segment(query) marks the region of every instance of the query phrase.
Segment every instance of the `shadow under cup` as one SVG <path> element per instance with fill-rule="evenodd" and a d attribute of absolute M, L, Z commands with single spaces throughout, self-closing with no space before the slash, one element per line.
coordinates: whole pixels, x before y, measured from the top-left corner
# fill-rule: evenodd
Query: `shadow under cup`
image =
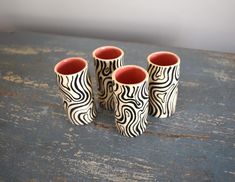
<path fill-rule="evenodd" d="M 142 68 L 138 66 L 132 65 L 128 65 L 119 68 L 114 71 L 112 78 L 114 83 L 113 86 L 113 94 L 115 106 L 115 121 L 117 129 L 122 135 L 126 136 L 133 137 L 137 136 L 141 134 L 145 131 L 147 123 L 148 107 L 148 73 Z"/>
<path fill-rule="evenodd" d="M 149 114 L 155 117 L 161 118 L 165 118 L 171 116 L 175 111 L 177 101 L 178 91 L 178 82 L 180 74 L 180 60 L 179 56 L 174 53 L 165 51 L 159 51 L 161 52 L 156 52 L 149 55 L 147 59 L 148 63 L 149 83 Z"/>
<path fill-rule="evenodd" d="M 69 118 L 72 123 L 78 125 L 82 125 L 87 124 L 93 121 L 96 115 L 96 111 L 94 102 L 93 91 L 92 91 L 90 78 L 88 74 L 88 65 L 86 60 L 82 58 L 76 57 L 68 58 L 61 61 L 55 65 L 54 70 L 57 76 L 57 83 L 59 88 L 60 94 L 63 100 L 64 108 Z"/>

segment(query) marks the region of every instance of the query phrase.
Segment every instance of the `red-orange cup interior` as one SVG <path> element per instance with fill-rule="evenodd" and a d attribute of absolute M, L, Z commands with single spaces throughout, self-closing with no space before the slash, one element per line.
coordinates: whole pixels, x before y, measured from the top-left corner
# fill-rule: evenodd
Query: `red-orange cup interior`
<path fill-rule="evenodd" d="M 105 59 L 109 60 L 111 59 L 115 59 L 119 57 L 123 54 L 122 50 L 116 47 L 110 46 L 106 46 L 98 48 L 94 51 L 93 55 L 99 59 Z"/>
<path fill-rule="evenodd" d="M 176 54 L 168 52 L 158 52 L 151 54 L 148 58 L 150 62 L 156 65 L 163 66 L 169 66 L 177 64 L 179 62 L 179 58 Z"/>
<path fill-rule="evenodd" d="M 55 72 L 60 73 L 58 74 L 68 75 L 77 73 L 84 69 L 87 63 L 86 62 L 84 59 L 78 57 L 76 58 L 68 58 L 63 60 L 56 64 L 55 69 L 54 67 Z"/>
<path fill-rule="evenodd" d="M 147 77 L 147 73 L 141 68 L 137 66 L 133 66 L 132 65 L 128 66 L 124 66 L 117 69 L 114 73 L 114 77 L 119 83 L 126 84 L 136 84 L 142 82 Z"/>

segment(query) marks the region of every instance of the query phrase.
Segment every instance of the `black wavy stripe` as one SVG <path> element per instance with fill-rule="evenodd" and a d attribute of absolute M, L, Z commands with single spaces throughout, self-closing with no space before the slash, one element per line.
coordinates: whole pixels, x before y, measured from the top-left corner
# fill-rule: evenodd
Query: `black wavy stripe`
<path fill-rule="evenodd" d="M 98 96 L 99 102 L 101 106 L 102 107 L 108 110 L 113 110 L 114 106 L 113 97 L 113 88 L 112 75 L 113 71 L 122 66 L 123 64 L 123 56 L 122 58 L 111 61 L 107 60 L 107 61 L 96 59 L 94 57 L 94 63 L 95 67 L 97 84 L 98 90 Z"/>
<path fill-rule="evenodd" d="M 162 117 L 162 118 L 171 116 L 175 111 L 176 104 L 177 100 L 178 90 L 178 83 L 180 72 L 180 66 L 178 65 L 167 67 L 159 67 L 151 64 L 150 63 L 148 67 L 149 79 L 149 94 L 150 92 L 149 99 L 149 114 L 154 116 L 157 117 Z"/>
<path fill-rule="evenodd" d="M 80 125 L 88 124 L 88 123 L 92 122 L 96 115 L 96 111 L 94 101 L 94 99 L 91 86 L 91 81 L 87 73 L 87 69 L 75 75 L 69 75 L 65 76 L 57 75 L 57 81 L 60 91 L 62 98 L 63 98 L 64 108 L 67 113 L 70 120 L 73 124 Z"/>
<path fill-rule="evenodd" d="M 146 80 L 143 84 L 136 86 L 120 85 L 114 82 L 113 90 L 114 92 L 113 97 L 115 101 L 115 118 L 116 126 L 118 130 L 121 134 L 125 136 L 134 137 L 139 135 L 143 133 L 146 128 L 147 123 L 148 107 L 149 102 L 148 101 L 148 85 Z"/>

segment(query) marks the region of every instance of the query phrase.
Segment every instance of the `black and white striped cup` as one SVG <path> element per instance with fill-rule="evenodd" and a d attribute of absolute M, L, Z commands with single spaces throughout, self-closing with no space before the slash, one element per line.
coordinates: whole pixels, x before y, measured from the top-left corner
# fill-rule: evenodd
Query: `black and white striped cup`
<path fill-rule="evenodd" d="M 84 125 L 89 123 L 93 121 L 96 115 L 96 110 L 94 102 L 93 92 L 92 90 L 90 78 L 88 74 L 88 64 L 86 60 L 82 58 L 76 57 L 71 57 L 73 58 L 68 58 L 61 61 L 55 65 L 54 70 L 57 76 L 57 82 L 63 102 L 64 108 L 71 122 L 76 125 Z"/>
<path fill-rule="evenodd" d="M 98 90 L 98 98 L 100 106 L 105 109 L 109 110 L 113 110 L 114 106 L 113 100 L 112 75 L 113 71 L 123 65 L 124 55 L 124 53 L 120 48 L 112 46 L 105 46 L 97 48 L 93 52 L 93 56 L 95 68 L 96 78 Z"/>
<path fill-rule="evenodd" d="M 161 51 L 159 52 L 155 52 L 151 54 L 147 58 L 148 63 L 149 83 L 149 114 L 155 117 L 162 118 L 166 118 L 170 116 L 175 112 L 178 93 L 178 82 L 180 74 L 180 60 L 179 56 L 174 53 L 165 51 Z"/>
<path fill-rule="evenodd" d="M 115 70 L 112 76 L 113 82 L 113 95 L 115 106 L 115 121 L 117 129 L 122 135 L 130 137 L 134 137 L 140 135 L 145 131 L 147 123 L 148 107 L 148 102 L 149 104 L 148 98 L 149 94 L 148 89 L 148 74 L 146 70 L 141 67 L 133 65 L 128 65 L 119 68 Z"/>

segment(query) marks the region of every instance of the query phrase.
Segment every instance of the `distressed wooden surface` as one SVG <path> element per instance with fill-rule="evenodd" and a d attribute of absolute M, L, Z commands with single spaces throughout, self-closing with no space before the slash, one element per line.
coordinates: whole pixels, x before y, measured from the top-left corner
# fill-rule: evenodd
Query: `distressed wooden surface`
<path fill-rule="evenodd" d="M 92 39 L 28 33 L 0 33 L 0 172 L 0 181 L 92 181 L 223 181 L 235 181 L 235 54 L 229 54 L 214 52 L 162 47 L 142 44 Z M 89 67 L 93 82 L 94 89 L 96 90 L 96 84 L 94 78 L 93 62 L 91 56 L 92 50 L 101 45 L 115 45 L 125 50 L 125 64 L 135 64 L 146 67 L 146 56 L 153 51 L 168 50 L 176 52 L 181 58 L 181 75 L 177 108 L 177 112 L 169 119 L 158 119 L 150 117 L 147 130 L 142 136 L 135 138 L 127 138 L 119 135 L 114 126 L 114 114 L 98 108 L 98 116 L 94 123 L 80 127 L 70 124 L 63 110 L 61 100 L 58 95 L 55 77 L 53 70 L 54 65 L 63 58 L 73 56 L 80 56 L 89 60 Z"/>

